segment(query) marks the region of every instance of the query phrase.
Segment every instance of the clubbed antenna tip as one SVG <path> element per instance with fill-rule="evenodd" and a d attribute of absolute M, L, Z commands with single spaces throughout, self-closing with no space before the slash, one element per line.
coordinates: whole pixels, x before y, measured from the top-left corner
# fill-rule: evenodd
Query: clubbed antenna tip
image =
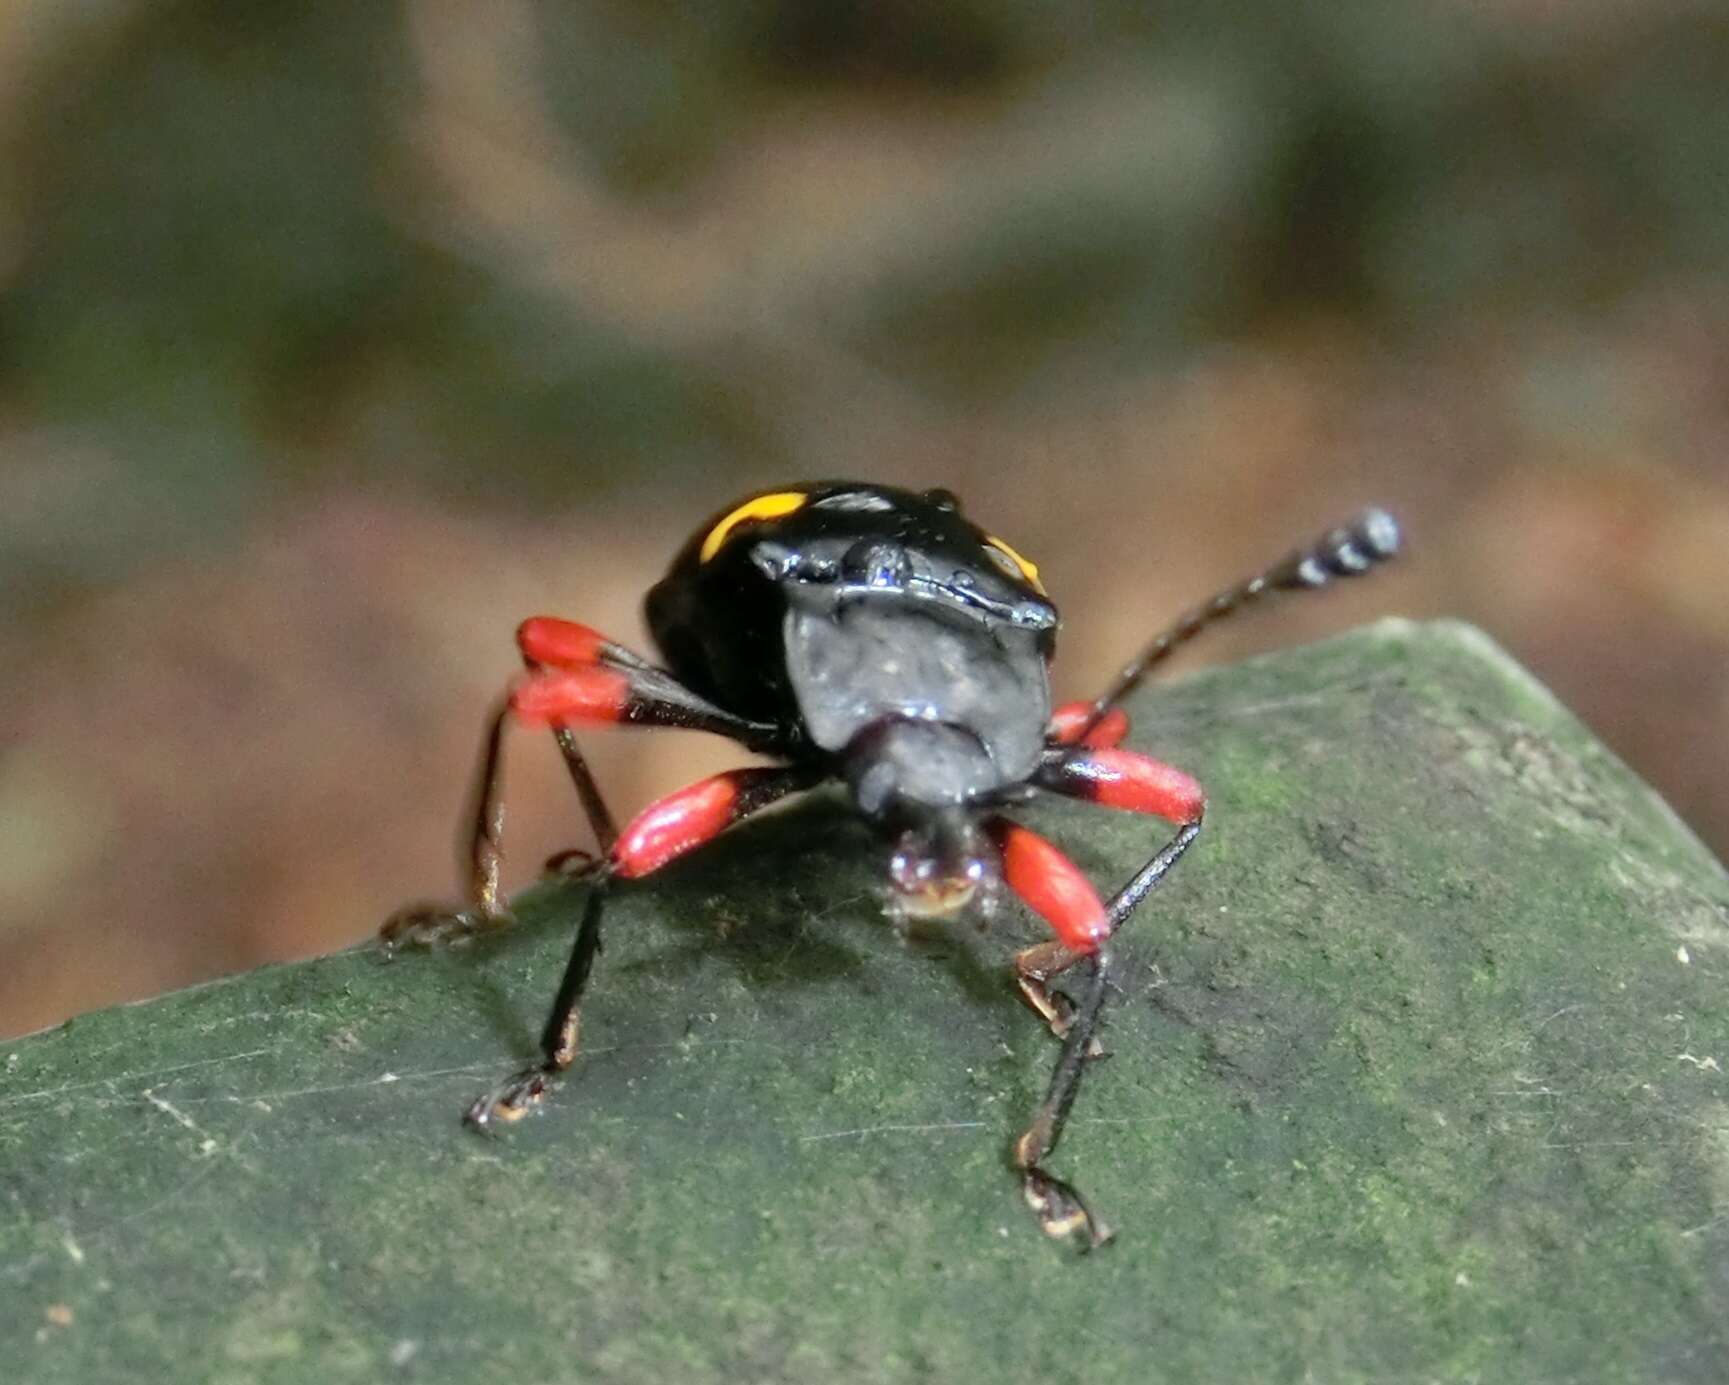
<path fill-rule="evenodd" d="M 1312 546 L 1294 553 L 1268 573 L 1269 585 L 1288 588 L 1311 588 L 1323 586 L 1333 579 L 1360 575 L 1398 554 L 1402 536 L 1397 521 L 1385 510 L 1371 507 L 1350 523 L 1330 531 Z"/>
<path fill-rule="evenodd" d="M 1293 552 L 1256 576 L 1218 593 L 1209 601 L 1187 612 L 1152 641 L 1120 673 L 1108 690 L 1095 700 L 1085 726 L 1070 740 L 1081 740 L 1115 704 L 1136 687 L 1154 667 L 1204 629 L 1274 591 L 1298 591 L 1322 588 L 1336 579 L 1366 574 L 1398 554 L 1403 540 L 1398 522 L 1385 510 L 1370 507 L 1346 525 L 1331 530 L 1314 543 Z"/>
<path fill-rule="evenodd" d="M 1402 541 L 1401 531 L 1397 521 L 1391 514 L 1381 508 L 1370 508 L 1361 513 L 1350 528 L 1377 560 L 1389 559 L 1399 552 Z"/>

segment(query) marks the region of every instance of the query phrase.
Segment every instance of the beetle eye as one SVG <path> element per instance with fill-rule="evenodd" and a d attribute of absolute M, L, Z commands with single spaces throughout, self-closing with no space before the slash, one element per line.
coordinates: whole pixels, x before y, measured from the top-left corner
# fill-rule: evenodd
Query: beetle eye
<path fill-rule="evenodd" d="M 926 490 L 923 494 L 923 498 L 938 509 L 950 512 L 960 512 L 960 501 L 958 496 L 952 491 L 945 488 L 933 488 Z"/>

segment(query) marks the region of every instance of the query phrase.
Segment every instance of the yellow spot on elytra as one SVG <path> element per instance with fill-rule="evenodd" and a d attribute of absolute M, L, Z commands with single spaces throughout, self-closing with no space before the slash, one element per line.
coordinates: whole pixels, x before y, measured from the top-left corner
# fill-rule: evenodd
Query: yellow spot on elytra
<path fill-rule="evenodd" d="M 800 492 L 778 492 L 757 497 L 738 506 L 719 521 L 707 534 L 700 549 L 699 560 L 705 563 L 714 557 L 737 527 L 745 522 L 781 518 L 798 510 L 807 502 L 807 494 Z"/>
<path fill-rule="evenodd" d="M 1014 565 L 1026 582 L 1041 595 L 1047 595 L 1040 579 L 1038 567 L 997 536 L 987 535 L 985 540 L 987 544 L 1008 558 Z"/>

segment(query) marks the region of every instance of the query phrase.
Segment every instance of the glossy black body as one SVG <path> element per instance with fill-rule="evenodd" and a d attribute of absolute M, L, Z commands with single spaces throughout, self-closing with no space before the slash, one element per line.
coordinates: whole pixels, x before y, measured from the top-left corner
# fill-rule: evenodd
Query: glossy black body
<path fill-rule="evenodd" d="M 799 485 L 780 494 L 806 497 L 792 513 L 737 523 L 705 559 L 704 546 L 738 505 L 716 515 L 692 536 L 646 599 L 647 623 L 671 673 L 693 690 L 736 715 L 784 729 L 789 759 L 833 760 L 861 757 L 899 764 L 897 791 L 930 802 L 969 802 L 1026 779 L 1038 764 L 1050 712 L 1047 667 L 1054 651 L 1058 613 L 1023 565 L 966 516 L 947 492 L 836 482 Z"/>

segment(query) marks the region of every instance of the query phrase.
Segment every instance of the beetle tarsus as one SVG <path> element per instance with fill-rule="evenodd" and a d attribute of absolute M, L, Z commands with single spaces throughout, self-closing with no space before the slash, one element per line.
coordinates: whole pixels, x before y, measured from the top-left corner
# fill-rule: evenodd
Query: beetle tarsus
<path fill-rule="evenodd" d="M 1067 993 L 1049 987 L 1043 980 L 1022 975 L 1017 977 L 1017 986 L 1026 1003 L 1043 1018 L 1052 1036 L 1061 1041 L 1066 1039 L 1072 1028 L 1077 1008 L 1074 1001 Z M 1086 1057 L 1091 1061 L 1109 1056 L 1096 1034 L 1089 1042 Z"/>
<path fill-rule="evenodd" d="M 379 941 L 388 956 L 407 947 L 428 950 L 465 945 L 476 937 L 500 931 L 514 923 L 513 915 L 507 910 L 488 911 L 477 908 L 456 908 L 428 903 L 407 906 L 391 915 L 379 929 Z"/>
<path fill-rule="evenodd" d="M 526 1070 L 476 1099 L 467 1109 L 464 1119 L 466 1124 L 483 1133 L 495 1133 L 498 1125 L 515 1123 L 542 1105 L 556 1075 L 543 1066 Z"/>
<path fill-rule="evenodd" d="M 1074 1022 L 1076 1006 L 1072 997 L 1048 984 L 1056 977 L 1082 960 L 1085 954 L 1075 952 L 1054 939 L 1021 950 L 1014 957 L 1017 987 L 1023 999 L 1046 1023 L 1053 1036 L 1060 1040 L 1066 1039 Z M 1091 1060 L 1108 1056 L 1095 1035 L 1090 1042 L 1086 1056 Z"/>
<path fill-rule="evenodd" d="M 581 880 L 589 877 L 599 869 L 604 858 L 579 848 L 570 848 L 555 853 L 547 858 L 542 867 L 543 875 L 572 880 Z"/>
<path fill-rule="evenodd" d="M 1039 1219 L 1041 1228 L 1046 1235 L 1058 1240 L 1074 1240 L 1077 1249 L 1083 1253 L 1107 1244 L 1114 1236 L 1114 1230 L 1093 1212 L 1073 1186 L 1034 1167 L 1023 1172 L 1023 1195 L 1028 1205 Z"/>

